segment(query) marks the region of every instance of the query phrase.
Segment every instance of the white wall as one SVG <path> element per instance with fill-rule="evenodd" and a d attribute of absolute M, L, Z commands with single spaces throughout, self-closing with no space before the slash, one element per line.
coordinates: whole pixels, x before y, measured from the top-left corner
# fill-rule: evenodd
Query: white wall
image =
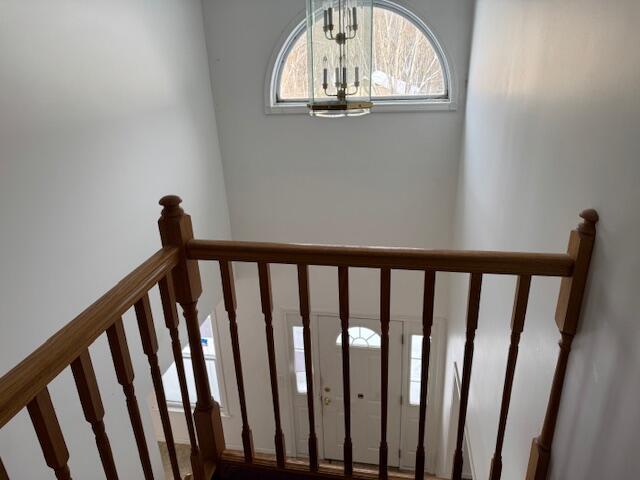
<path fill-rule="evenodd" d="M 640 57 L 633 47 L 639 43 L 640 4 L 635 0 L 601 2 L 594 0 L 568 1 L 479 0 L 476 13 L 464 147 L 459 188 L 456 243 L 458 247 L 564 252 L 570 229 L 577 224 L 580 210 L 594 206 L 601 216 L 581 327 L 574 343 L 554 446 L 551 478 L 560 480 L 640 477 L 640 460 L 637 454 L 640 382 L 638 273 L 640 269 L 640 255 L 637 248 L 640 231 L 640 164 L 637 157 L 640 150 Z M 553 315 L 559 282 L 535 279 L 521 347 L 505 443 L 503 479 L 522 478 L 527 464 L 531 439 L 539 434 L 558 348 Z M 469 409 L 471 443 L 478 479 L 487 478 L 495 440 L 500 396 L 506 359 L 514 281 L 493 277 L 484 282 Z M 460 279 L 453 292 L 448 363 L 462 360 L 466 279 Z"/>
<path fill-rule="evenodd" d="M 301 115 L 265 115 L 264 83 L 272 54 L 281 37 L 306 8 L 302 0 L 241 0 L 237 1 L 209 0 L 203 2 L 211 74 L 234 239 L 246 240 L 429 247 L 442 249 L 450 244 L 459 157 L 473 7 L 472 0 L 438 1 L 400 1 L 422 17 L 444 46 L 459 83 L 459 110 L 451 112 L 411 112 L 375 114 L 360 118 L 327 120 Z M 273 443 L 272 417 L 267 376 L 262 316 L 258 308 L 256 272 L 252 269 L 238 270 L 245 283 L 238 295 L 240 333 L 244 367 L 262 381 L 247 382 L 249 412 L 256 448 L 270 448 Z M 420 316 L 422 279 L 420 275 L 394 274 L 392 314 L 416 317 Z M 352 313 L 378 315 L 378 273 L 356 271 L 351 282 Z M 337 272 L 333 269 L 318 269 L 312 275 L 311 296 L 314 311 L 337 312 Z M 295 272 L 274 269 L 273 290 L 277 324 L 283 322 L 282 310 L 298 308 Z M 444 316 L 448 305 L 446 280 L 439 282 L 436 316 Z M 239 445 L 238 412 L 224 423 L 231 444 Z M 231 357 L 223 351 L 228 383 L 233 394 L 235 384 Z M 225 314 L 220 317 L 224 332 L 228 331 Z"/>
<path fill-rule="evenodd" d="M 386 113 L 359 118 L 330 120 L 309 117 L 305 114 L 267 116 L 264 112 L 264 83 L 271 55 L 282 34 L 305 9 L 302 0 L 241 0 L 237 1 L 207 0 L 204 8 L 214 96 L 223 155 L 234 239 L 426 246 L 436 247 L 448 245 L 456 184 L 472 11 L 472 0 L 404 2 L 431 26 L 450 56 L 449 60 L 457 75 L 461 92 L 458 112 Z"/>
<path fill-rule="evenodd" d="M 198 235 L 215 238 L 229 238 L 230 231 L 207 62 L 200 1 L 95 0 L 87 2 L 37 0 L 0 2 L 0 219 L 0 266 L 0 316 L 3 325 L 0 340 L 0 369 L 4 373 L 113 285 L 160 246 L 156 223 L 159 213 L 158 198 L 167 193 L 182 194 Z M 141 476 L 121 389 L 116 383 L 105 339 L 100 339 L 91 350 L 107 412 L 105 421 L 122 479 Z M 51 386 L 52 395 L 71 454 L 70 467 L 74 478 L 103 478 L 89 425 L 84 421 L 70 373 L 66 371 Z M 50 478 L 27 415 L 23 412 L 0 432 L 0 454 L 11 478 L 24 479 Z M 143 400 L 150 389 L 147 361 L 142 354 L 134 318 L 125 319 L 136 372 L 136 384 L 148 434 L 152 432 Z M 212 271 L 205 274 L 206 298 L 200 303 L 203 315 L 214 306 Z M 161 318 L 156 314 L 163 366 L 167 365 L 170 349 Z M 157 476 L 162 477 L 158 453 L 151 438 L 150 447 Z"/>

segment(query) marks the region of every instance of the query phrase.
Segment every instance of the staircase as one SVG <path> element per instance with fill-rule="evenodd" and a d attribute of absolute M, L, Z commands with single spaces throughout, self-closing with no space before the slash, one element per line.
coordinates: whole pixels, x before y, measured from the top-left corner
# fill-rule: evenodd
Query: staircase
<path fill-rule="evenodd" d="M 104 425 L 104 409 L 88 348 L 103 334 L 107 337 L 117 379 L 123 391 L 140 462 L 141 472 L 146 480 L 154 478 L 134 386 L 132 363 L 121 315 L 133 307 L 145 356 L 148 360 L 174 480 L 183 478 L 177 459 L 158 360 L 158 342 L 148 292 L 157 286 L 161 297 L 165 327 L 169 330 L 190 441 L 192 479 L 366 479 L 426 479 L 424 470 L 426 409 L 431 329 L 437 272 L 458 272 L 470 274 L 466 339 L 452 478 L 462 480 L 462 450 L 483 275 L 513 275 L 518 279 L 514 302 L 509 349 L 495 451 L 491 463 L 490 480 L 501 479 L 503 443 L 520 338 L 524 323 L 531 281 L 534 276 L 562 277 L 555 319 L 561 336 L 560 351 L 541 434 L 533 442 L 526 480 L 546 480 L 570 347 L 577 328 L 598 218 L 594 210 L 583 211 L 581 225 L 571 232 L 567 254 L 460 251 L 257 243 L 194 239 L 190 216 L 184 213 L 176 196 L 165 196 L 160 202 L 163 208 L 159 223 L 162 248 L 0 379 L 0 428 L 26 407 L 47 464 L 59 479 L 70 479 L 69 454 L 47 386 L 64 370 L 71 367 L 85 419 L 93 431 L 103 470 L 108 479 L 132 478 L 132 472 L 119 472 Z M 415 471 L 409 474 L 388 471 L 387 464 L 387 441 L 389 333 L 392 270 L 416 270 L 424 273 L 422 375 Z M 349 352 L 349 270 L 355 267 L 380 271 L 381 366 L 381 411 L 379 464 L 376 470 L 360 469 L 352 460 Z M 344 461 L 342 466 L 325 465 L 318 456 L 314 411 L 315 403 L 311 358 L 309 265 L 337 267 L 342 343 L 341 349 L 344 399 Z M 270 264 L 288 264 L 297 266 L 300 315 L 303 323 L 307 387 L 309 433 L 307 461 L 287 458 L 281 422 L 272 319 Z M 237 328 L 233 262 L 257 263 L 275 422 L 274 440 L 276 455 L 267 457 L 255 453 L 245 397 L 243 367 Z M 200 338 L 197 303 L 202 291 L 198 262 L 213 261 L 220 265 L 224 303 L 228 316 L 242 422 L 242 451 L 227 450 L 218 404 L 212 399 Z M 192 416 L 178 329 L 180 304 L 186 324 L 197 393 L 196 409 Z M 0 460 L 0 480 L 9 479 L 14 472 L 6 472 Z"/>

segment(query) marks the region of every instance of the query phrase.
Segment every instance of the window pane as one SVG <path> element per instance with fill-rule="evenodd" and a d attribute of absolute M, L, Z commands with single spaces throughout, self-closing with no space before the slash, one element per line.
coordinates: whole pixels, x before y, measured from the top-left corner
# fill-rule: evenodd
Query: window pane
<path fill-rule="evenodd" d="M 215 360 L 207 359 L 205 362 L 206 364 L 209 380 L 212 395 L 217 402 L 221 404 L 221 398 L 219 388 L 219 384 L 217 375 L 216 364 Z"/>
<path fill-rule="evenodd" d="M 421 383 L 419 382 L 415 382 L 411 381 L 410 384 L 409 401 L 411 405 L 419 405 L 420 403 L 420 387 Z"/>
<path fill-rule="evenodd" d="M 380 348 L 381 346 L 381 339 L 380 335 L 376 334 L 374 335 L 368 339 L 368 344 L 369 348 Z"/>
<path fill-rule="evenodd" d="M 422 343 L 423 335 L 411 335 L 411 358 L 422 359 Z"/>
<path fill-rule="evenodd" d="M 180 388 L 178 380 L 177 372 L 175 363 L 173 363 L 165 373 L 163 376 L 163 382 L 165 393 L 166 398 L 168 402 L 177 403 L 181 403 L 181 395 Z"/>
<path fill-rule="evenodd" d="M 215 356 L 215 347 L 213 337 L 213 332 L 211 316 L 208 316 L 201 325 L 200 327 L 201 343 L 203 347 L 204 354 L 207 355 Z M 190 355 L 190 347 L 188 343 L 182 350 L 184 355 Z"/>
<path fill-rule="evenodd" d="M 308 98 L 307 51 L 307 38 L 305 29 L 295 42 L 287 56 L 281 73 L 279 94 L 281 99 L 302 100 Z"/>
<path fill-rule="evenodd" d="M 368 342 L 364 339 L 360 337 L 358 338 L 354 338 L 352 344 L 353 346 L 358 347 L 367 347 L 369 346 Z"/>
<path fill-rule="evenodd" d="M 416 381 L 420 382 L 421 378 L 421 360 L 419 359 L 411 359 L 411 363 L 410 380 L 412 381 Z"/>
<path fill-rule="evenodd" d="M 294 370 L 297 372 L 305 372 L 305 368 L 304 351 L 296 350 L 294 352 Z"/>
<path fill-rule="evenodd" d="M 205 356 L 210 356 L 215 357 L 215 348 L 214 341 L 213 337 L 201 337 L 201 342 Z"/>
<path fill-rule="evenodd" d="M 373 37 L 372 96 L 377 97 L 394 96 L 440 96 L 446 94 L 443 70 L 438 56 L 429 40 L 421 30 L 403 16 L 384 8 L 374 8 L 374 15 Z"/>
<path fill-rule="evenodd" d="M 447 93 L 444 71 L 440 59 L 429 38 L 412 21 L 393 11 L 379 6 L 374 6 L 373 24 L 372 97 L 445 97 Z M 278 100 L 304 100 L 308 98 L 307 45 L 306 29 L 301 32 L 286 55 L 280 72 Z"/>
<path fill-rule="evenodd" d="M 303 327 L 299 326 L 294 326 L 292 327 L 293 335 L 293 340 L 294 348 L 297 349 L 304 350 L 303 331 Z"/>
<path fill-rule="evenodd" d="M 215 400 L 222 404 L 222 402 L 217 374 L 215 356 L 215 350 L 211 317 L 209 316 L 201 325 L 200 329 L 202 346 L 205 357 L 205 367 L 207 371 L 211 392 Z M 173 363 L 165 373 L 162 378 L 167 401 L 171 403 L 181 404 L 182 400 L 175 362 Z M 197 400 L 190 349 L 188 345 L 183 350 L 183 361 L 188 392 L 191 404 L 195 404 Z"/>
<path fill-rule="evenodd" d="M 182 400 L 179 382 L 175 362 L 170 367 L 164 374 L 162 378 L 167 402 L 181 404 Z M 190 403 L 195 404 L 197 399 L 191 359 L 188 358 L 184 359 L 185 374 Z"/>
<path fill-rule="evenodd" d="M 306 380 L 306 376 L 305 372 L 296 372 L 296 380 L 297 392 L 300 393 L 306 393 L 307 391 Z"/>

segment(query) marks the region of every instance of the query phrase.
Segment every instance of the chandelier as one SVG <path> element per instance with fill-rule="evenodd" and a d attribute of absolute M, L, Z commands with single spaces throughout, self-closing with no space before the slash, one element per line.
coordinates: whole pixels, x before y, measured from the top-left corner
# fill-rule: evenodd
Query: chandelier
<path fill-rule="evenodd" d="M 358 116 L 368 114 L 372 106 L 371 99 L 372 20 L 373 16 L 373 0 L 307 0 L 307 23 L 309 75 L 309 107 L 311 115 L 326 117 Z"/>

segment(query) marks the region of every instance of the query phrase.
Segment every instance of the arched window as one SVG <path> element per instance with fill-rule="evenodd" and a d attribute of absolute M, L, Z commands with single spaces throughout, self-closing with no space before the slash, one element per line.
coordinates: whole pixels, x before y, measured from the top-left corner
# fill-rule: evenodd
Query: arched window
<path fill-rule="evenodd" d="M 349 340 L 349 345 L 353 347 L 377 349 L 381 348 L 381 338 L 379 334 L 372 330 L 365 327 L 356 326 L 348 328 Z M 336 341 L 336 346 L 342 346 L 342 335 L 338 334 Z"/>
<path fill-rule="evenodd" d="M 440 109 L 454 109 L 454 104 L 450 69 L 439 43 L 424 22 L 412 12 L 401 6 L 388 0 L 374 0 L 372 74 L 372 100 L 376 106 L 401 108 L 412 107 L 428 107 Z M 306 23 L 302 20 L 284 40 L 274 59 L 268 85 L 268 109 L 272 114 L 287 111 L 287 107 L 305 107 L 308 96 L 307 49 Z"/>

